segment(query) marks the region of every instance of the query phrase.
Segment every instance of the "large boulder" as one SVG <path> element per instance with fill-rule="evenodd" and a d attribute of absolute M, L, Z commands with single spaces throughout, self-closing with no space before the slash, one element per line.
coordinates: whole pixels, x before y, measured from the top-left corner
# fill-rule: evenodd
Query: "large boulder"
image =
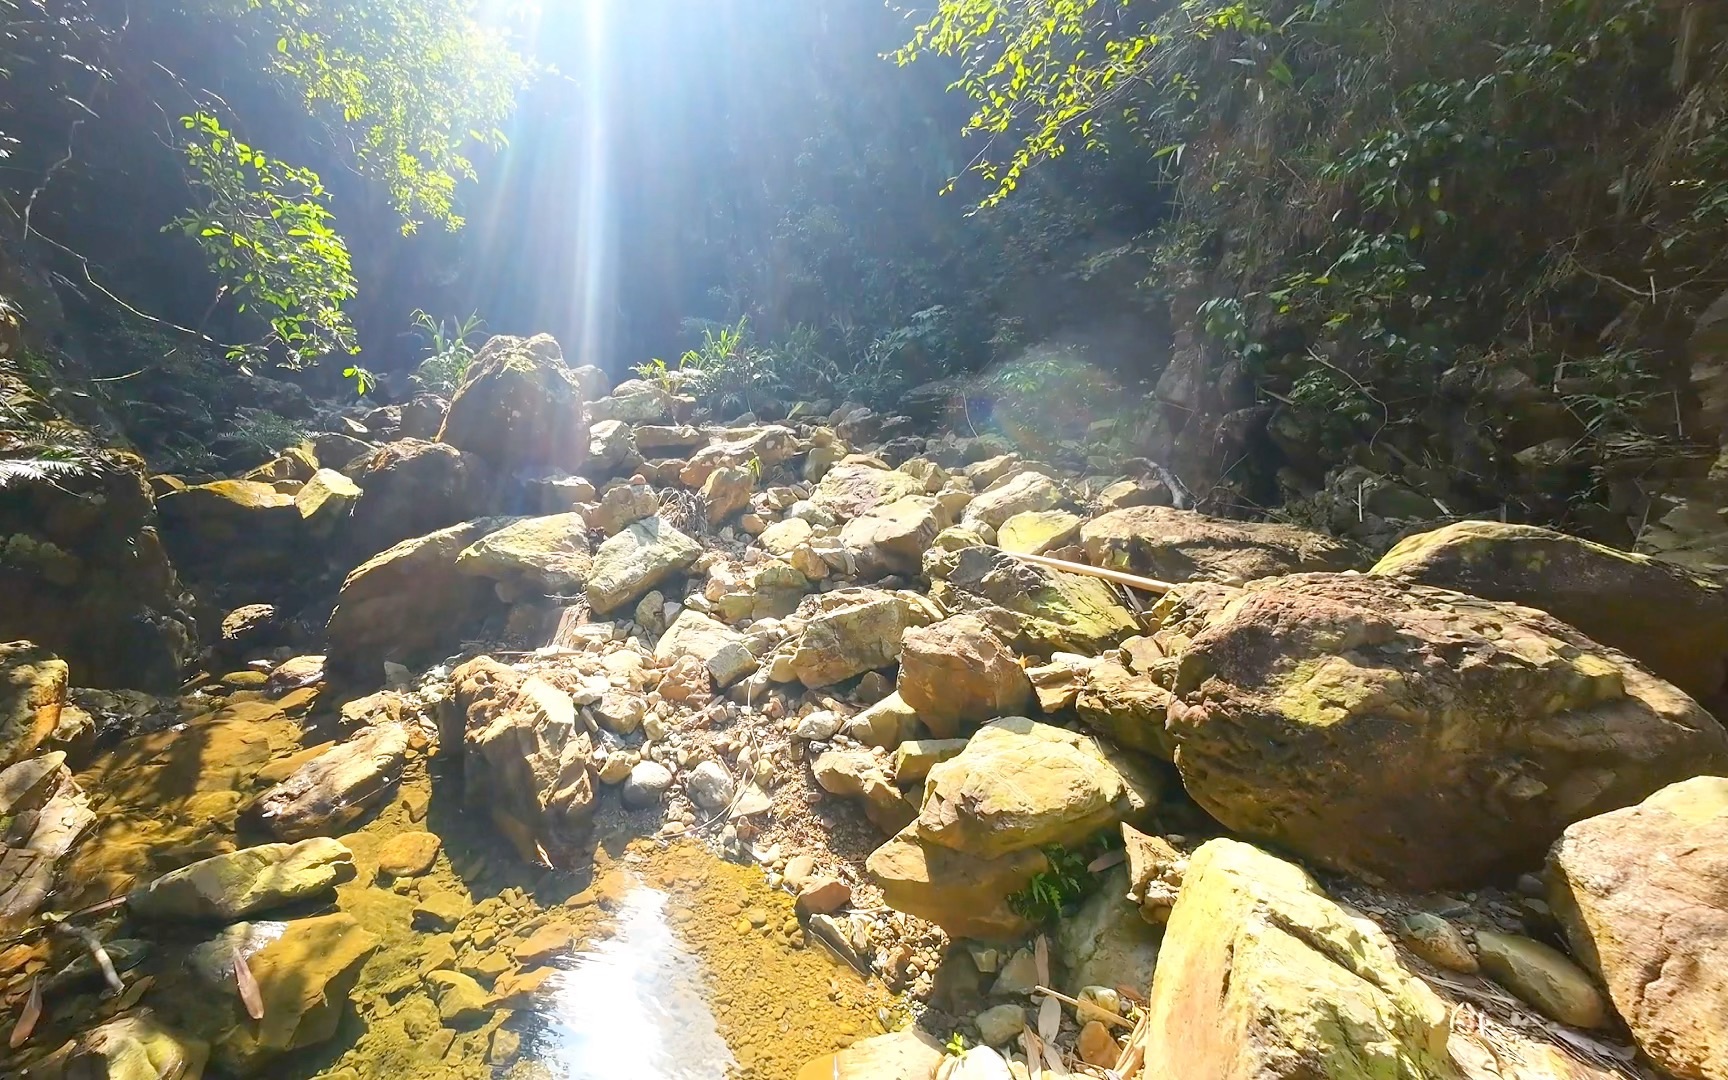
<path fill-rule="evenodd" d="M 594 745 L 570 695 L 539 676 L 524 677 L 484 656 L 459 667 L 453 674 L 454 708 L 462 721 L 464 799 L 469 808 L 486 814 L 525 861 L 540 862 L 542 850 L 561 862 L 568 861 L 576 851 L 594 812 L 595 785 L 588 768 Z"/>
<path fill-rule="evenodd" d="M 1295 573 L 1345 570 L 1367 564 L 1366 554 L 1354 545 L 1326 535 L 1283 524 L 1229 521 L 1166 507 L 1142 506 L 1107 513 L 1083 525 L 1080 536 L 1089 563 L 1178 583 L 1197 579 L 1239 584 L 1261 578 Z"/>
<path fill-rule="evenodd" d="M 250 598 L 273 598 L 291 591 L 290 585 L 307 570 L 306 547 L 310 535 L 293 498 L 267 483 L 243 480 L 223 480 L 173 491 L 158 500 L 163 542 L 177 567 L 191 581 L 208 585 L 237 585 L 244 588 Z"/>
<path fill-rule="evenodd" d="M 1639 804 L 1571 825 L 1551 850 L 1548 865 L 1551 903 L 1576 957 L 1603 979 L 1615 1008 L 1625 1020 L 1641 1050 L 1663 1071 L 1685 1080 L 1717 1080 L 1728 1075 L 1728 1035 L 1722 1023 L 1728 1012 L 1728 777 L 1704 776 L 1669 786 Z"/>
<path fill-rule="evenodd" d="M 636 601 L 658 585 L 688 568 L 702 553 L 701 546 L 658 515 L 633 523 L 607 539 L 596 550 L 587 586 L 589 605 L 596 614 L 608 614 Z"/>
<path fill-rule="evenodd" d="M 17 641 L 0 645 L 0 770 L 27 757 L 55 731 L 67 699 L 69 669 L 66 662 L 31 642 Z"/>
<path fill-rule="evenodd" d="M 1640 800 L 1670 782 L 1728 766 L 1728 734 L 1699 704 L 1625 657 L 1542 612 L 1377 576 L 1314 574 L 1268 580 L 1218 596 L 1181 660 L 1167 723 L 1185 785 L 1198 802 L 1231 830 L 1286 847 L 1330 868 L 1415 889 L 1468 885 L 1535 864 L 1566 825 Z"/>
<path fill-rule="evenodd" d="M 340 830 L 383 800 L 400 777 L 409 744 L 408 731 L 401 723 L 381 723 L 315 757 L 255 800 L 250 815 L 281 840 L 296 841 Z"/>
<path fill-rule="evenodd" d="M 459 553 L 454 567 L 459 573 L 485 578 L 498 583 L 500 593 L 513 598 L 528 595 L 576 595 L 584 588 L 592 568 L 586 520 L 577 512 L 522 519 L 482 538 Z"/>
<path fill-rule="evenodd" d="M 405 439 L 387 444 L 349 467 L 349 474 L 362 490 L 346 528 L 345 544 L 350 558 L 357 561 L 383 551 L 396 544 L 481 516 L 493 502 L 488 469 L 453 446 L 414 439 Z"/>
<path fill-rule="evenodd" d="M 1156 785 L 1149 776 L 1120 756 L 1110 756 L 1090 737 L 1018 716 L 988 724 L 973 735 L 963 753 L 930 769 L 916 826 L 920 838 L 985 860 L 1048 845 L 1077 846 L 1104 829 L 1142 817 L 1156 800 Z"/>
<path fill-rule="evenodd" d="M 1151 985 L 1162 931 L 1142 916 L 1142 907 L 1128 898 L 1130 882 L 1127 867 L 1117 866 L 1102 873 L 1096 891 L 1056 925 L 1051 951 L 1065 973 L 1061 989 L 1076 997 L 1087 986 L 1144 988 Z"/>
<path fill-rule="evenodd" d="M 891 907 L 936 924 L 955 937 L 1006 940 L 1018 938 L 1030 930 L 1030 924 L 1008 904 L 1008 897 L 1025 889 L 1036 875 L 1049 871 L 1049 860 L 1040 849 L 1025 849 L 989 860 L 921 838 L 915 822 L 871 853 L 866 862 L 866 872 Z"/>
<path fill-rule="evenodd" d="M 1017 659 L 983 621 L 972 615 L 958 615 L 928 626 L 910 628 L 903 634 L 897 688 L 900 697 L 936 737 L 946 739 L 994 718 L 1024 714 L 1032 702 L 1032 685 Z"/>
<path fill-rule="evenodd" d="M 915 495 L 877 506 L 845 524 L 840 535 L 841 544 L 856 553 L 862 567 L 915 576 L 920 571 L 924 553 L 941 531 L 952 524 L 952 516 L 939 501 L 930 496 Z"/>
<path fill-rule="evenodd" d="M 986 525 L 993 529 L 999 529 L 1010 519 L 1024 513 L 1047 511 L 1058 508 L 1066 498 L 1057 482 L 1040 472 L 1027 470 L 1009 475 L 979 495 L 968 504 L 962 516 L 962 523 L 973 526 Z"/>
<path fill-rule="evenodd" d="M 363 928 L 353 915 L 339 913 L 287 922 L 278 937 L 252 955 L 247 963 L 256 983 L 263 1014 L 261 1021 L 251 1021 L 242 1016 L 237 998 L 231 1007 L 237 1021 L 218 1044 L 217 1059 L 227 1070 L 240 1076 L 255 1073 L 276 1056 L 328 1041 L 336 1035 L 364 965 L 380 944 L 377 936 Z"/>
<path fill-rule="evenodd" d="M 752 468 L 751 463 L 756 461 L 755 470 L 759 473 L 790 458 L 796 452 L 798 440 L 795 432 L 784 426 L 770 425 L 753 431 L 736 433 L 724 441 L 716 442 L 695 452 L 679 474 L 679 483 L 693 489 L 702 488 L 714 472 L 723 468 Z"/>
<path fill-rule="evenodd" d="M 947 611 L 976 613 L 1017 650 L 1046 658 L 1059 651 L 1092 656 L 1139 632 L 1139 623 L 1117 598 L 1112 586 L 1096 578 L 1059 571 L 1022 562 L 994 549 L 980 546 L 963 546 L 954 551 L 932 551 L 925 562 L 932 584 L 931 594 Z"/>
<path fill-rule="evenodd" d="M 478 540 L 509 522 L 505 519 L 478 519 L 400 543 L 364 562 L 346 577 L 327 627 L 326 671 L 332 676 L 369 685 L 382 680 L 384 660 L 414 665 L 437 660 L 460 644 L 463 627 L 497 603 L 489 581 L 457 571 L 458 556 Z"/>
<path fill-rule="evenodd" d="M 1174 759 L 1174 747 L 1166 728 L 1169 706 L 1173 698 L 1170 692 L 1147 675 L 1133 671 L 1123 664 L 1108 660 L 1100 660 L 1085 667 L 1074 702 L 1075 710 L 1086 725 L 1120 745 L 1169 761 Z"/>
<path fill-rule="evenodd" d="M 1202 1077 L 1266 1080 L 1455 1080 L 1459 1075 L 1448 1054 L 1449 1011 L 1445 1003 L 1401 964 L 1396 948 L 1372 920 L 1336 905 L 1301 869 L 1234 840 L 1211 840 L 1194 855 L 1163 940 L 1148 1008 L 1149 1046 L 1144 1075 L 1150 1080 L 1192 1080 Z"/>
<path fill-rule="evenodd" d="M 527 339 L 501 335 L 488 340 L 476 354 L 438 434 L 438 441 L 479 457 L 505 476 L 524 478 L 559 472 L 574 473 L 582 467 L 588 448 L 584 393 L 579 379 L 565 363 L 557 342 L 546 334 Z"/>
<path fill-rule="evenodd" d="M 790 659 L 790 673 L 810 689 L 828 686 L 896 663 L 905 629 L 930 621 L 926 613 L 904 594 L 872 589 L 845 589 L 806 599 L 800 606 L 796 616 L 804 622 L 803 632 L 796 640 Z"/>
<path fill-rule="evenodd" d="M 862 461 L 844 460 L 834 466 L 822 477 L 810 499 L 812 503 L 843 521 L 858 517 L 876 508 L 909 496 L 926 494 L 924 481 L 903 471 L 885 469 Z"/>
<path fill-rule="evenodd" d="M 744 635 L 709 617 L 690 609 L 684 609 L 655 645 L 654 658 L 669 667 L 684 656 L 693 657 L 704 666 L 717 685 L 724 688 L 755 671 L 759 663 L 747 647 Z"/>
<path fill-rule="evenodd" d="M 127 687 L 162 692 L 179 686 L 184 666 L 197 654 L 198 636 L 187 597 L 160 539 L 143 461 L 132 454 L 102 454 L 95 469 L 71 475 L 20 481 L 0 489 L 0 641 L 27 637 L 67 660 L 83 685 L 105 688 Z"/>
<path fill-rule="evenodd" d="M 1669 563 L 1534 526 L 1472 521 L 1458 523 L 1402 540 L 1370 572 L 1545 610 L 1599 642 L 1627 653 L 1701 702 L 1712 704 L 1721 699 L 1728 680 L 1728 588 Z"/>
<path fill-rule="evenodd" d="M 252 847 L 207 858 L 168 873 L 128 894 L 128 910 L 137 918 L 156 921 L 234 921 L 249 915 L 328 893 L 356 875 L 352 855 L 348 848 L 332 838 L 318 837 L 292 844 L 280 843 Z"/>

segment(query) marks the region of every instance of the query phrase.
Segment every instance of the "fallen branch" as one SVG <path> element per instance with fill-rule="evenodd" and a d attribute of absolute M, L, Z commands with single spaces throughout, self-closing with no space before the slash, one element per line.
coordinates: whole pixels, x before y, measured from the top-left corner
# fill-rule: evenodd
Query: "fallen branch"
<path fill-rule="evenodd" d="M 1095 577 L 1139 590 L 1159 595 L 1164 595 L 1178 588 L 1177 584 L 1129 574 L 1123 572 L 1036 555 L 1012 552 L 1002 550 L 1003 554 L 1012 558 L 1048 568 L 1079 575 Z"/>
<path fill-rule="evenodd" d="M 1093 1004 L 1083 1002 L 1041 985 L 1033 988 L 1030 993 L 1035 996 L 1044 996 L 1068 1005 L 1076 1010 L 1077 1014 L 1090 1019 L 1097 1019 L 1120 1027 L 1135 1028 L 1135 1023 Z"/>

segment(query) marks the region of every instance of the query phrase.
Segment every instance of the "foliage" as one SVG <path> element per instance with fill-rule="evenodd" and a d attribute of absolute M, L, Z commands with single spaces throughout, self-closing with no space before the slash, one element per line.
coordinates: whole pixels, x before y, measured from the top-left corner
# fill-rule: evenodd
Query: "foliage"
<path fill-rule="evenodd" d="M 241 407 L 222 436 L 260 458 L 269 458 L 308 438 L 309 433 L 303 425 L 291 419 L 265 409 Z"/>
<path fill-rule="evenodd" d="M 1049 864 L 1047 869 L 1036 874 L 1024 889 L 1006 898 L 1011 910 L 1033 924 L 1043 926 L 1054 922 L 1098 889 L 1099 879 L 1087 868 L 1093 860 L 1113 846 L 1112 834 L 1105 832 L 1078 849 L 1069 849 L 1059 845 L 1048 845 L 1043 850 Z"/>
<path fill-rule="evenodd" d="M 201 113 L 181 119 L 190 135 L 183 148 L 201 204 L 171 225 L 196 240 L 222 279 L 231 282 L 242 312 L 255 307 L 270 325 L 270 335 L 262 341 L 230 349 L 236 360 L 261 354 L 273 344 L 283 347 L 286 366 L 298 368 L 330 353 L 355 354 L 359 349 L 353 328 L 341 306 L 358 292 L 347 246 L 330 225 L 329 194 L 315 173 L 288 165 L 235 138 L 213 115 Z"/>
<path fill-rule="evenodd" d="M 476 352 L 475 342 L 483 336 L 484 324 L 476 312 L 461 320 L 440 321 L 423 310 L 416 310 L 411 319 L 423 338 L 428 354 L 419 364 L 412 378 L 415 383 L 424 389 L 443 394 L 452 393 L 461 386 Z"/>
<path fill-rule="evenodd" d="M 87 431 L 54 415 L 31 388 L 31 356 L 27 353 L 17 358 L 0 356 L 0 491 L 35 483 L 54 483 L 99 471 L 104 466 L 101 450 Z"/>

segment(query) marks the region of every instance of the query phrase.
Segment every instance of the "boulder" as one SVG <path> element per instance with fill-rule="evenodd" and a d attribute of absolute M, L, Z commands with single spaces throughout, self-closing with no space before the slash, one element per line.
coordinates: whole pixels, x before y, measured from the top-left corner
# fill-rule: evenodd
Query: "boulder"
<path fill-rule="evenodd" d="M 305 483 L 294 496 L 295 507 L 305 524 L 307 534 L 316 540 L 325 541 L 334 536 L 347 522 L 362 493 L 362 489 L 350 478 L 332 469 L 319 469 Z"/>
<path fill-rule="evenodd" d="M 68 1043 L 27 1073 L 50 1080 L 97 1077 L 107 1080 L 159 1080 L 170 1075 L 185 1080 L 200 1080 L 211 1053 L 208 1043 L 183 1034 L 163 1024 L 150 1009 L 141 1009 L 105 1022 Z"/>
<path fill-rule="evenodd" d="M 70 475 L 20 479 L 0 492 L 0 641 L 27 638 L 66 660 L 84 685 L 102 688 L 126 687 L 167 693 L 181 685 L 183 668 L 197 655 L 199 635 L 191 613 L 192 601 L 183 589 L 160 538 L 144 461 L 131 453 L 101 453 L 94 468 Z"/>
<path fill-rule="evenodd" d="M 1066 510 L 1052 509 L 1019 513 L 1008 519 L 997 529 L 997 543 L 1002 550 L 1014 553 L 1040 555 L 1057 548 L 1067 546 L 1075 541 L 1084 522 L 1079 516 Z"/>
<path fill-rule="evenodd" d="M 1104 829 L 1143 815 L 1157 800 L 1155 781 L 1124 759 L 1108 756 L 1094 739 L 1067 730 L 1013 716 L 984 726 L 972 737 L 963 753 L 930 769 L 915 829 L 921 839 L 984 859 L 1049 845 L 1077 846 Z"/>
<path fill-rule="evenodd" d="M 1065 496 L 1056 482 L 1042 473 L 1029 470 L 1011 474 L 979 495 L 968 504 L 962 516 L 962 523 L 970 526 L 985 525 L 998 530 L 1011 518 L 1024 513 L 1054 510 L 1065 501 Z"/>
<path fill-rule="evenodd" d="M 923 481 L 909 474 L 855 461 L 841 461 L 824 474 L 810 498 L 811 503 L 845 522 L 877 508 L 908 496 L 925 494 L 925 486 Z"/>
<path fill-rule="evenodd" d="M 464 718 L 464 799 L 469 808 L 486 814 L 526 862 L 541 862 L 541 849 L 562 860 L 571 858 L 577 848 L 594 811 L 595 787 L 587 766 L 594 746 L 569 694 L 537 675 L 525 678 L 483 656 L 462 666 L 452 674 L 454 708 Z"/>
<path fill-rule="evenodd" d="M 758 662 L 748 649 L 744 635 L 694 610 L 685 609 L 674 621 L 656 645 L 654 653 L 655 659 L 669 665 L 684 656 L 693 656 L 704 665 L 719 687 L 728 687 L 756 670 Z"/>
<path fill-rule="evenodd" d="M 635 809 L 657 806 L 665 793 L 670 789 L 673 779 L 671 771 L 657 762 L 644 760 L 633 766 L 622 786 L 621 795 L 626 806 Z"/>
<path fill-rule="evenodd" d="M 723 466 L 712 471 L 701 486 L 700 492 L 705 504 L 705 520 L 710 527 L 716 527 L 748 507 L 757 482 L 757 476 L 748 468 L 741 466 Z"/>
<path fill-rule="evenodd" d="M 818 785 L 831 795 L 862 800 L 868 819 L 886 834 L 893 835 L 906 828 L 917 817 L 917 807 L 905 797 L 890 779 L 886 761 L 869 750 L 833 749 L 820 754 L 812 764 L 812 774 Z"/>
<path fill-rule="evenodd" d="M 519 520 L 485 536 L 463 550 L 454 562 L 457 573 L 485 578 L 498 583 L 500 594 L 516 597 L 578 594 L 584 587 L 592 568 L 586 521 L 580 513 L 567 513 Z"/>
<path fill-rule="evenodd" d="M 952 524 L 951 514 L 935 499 L 925 495 L 914 495 L 876 506 L 845 524 L 840 535 L 841 543 L 856 553 L 863 566 L 894 573 L 916 575 L 921 569 L 923 554 L 941 531 Z"/>
<path fill-rule="evenodd" d="M 214 856 L 167 873 L 128 894 L 128 910 L 138 918 L 156 921 L 235 921 L 248 915 L 324 894 L 355 876 L 352 854 L 347 847 L 332 838 L 318 837 L 292 844 L 280 843 L 263 845 Z"/>
<path fill-rule="evenodd" d="M 1549 900 L 1575 956 L 1600 978 L 1641 1050 L 1664 1071 L 1687 1080 L 1711 1080 L 1728 1075 L 1728 1042 L 1721 1020 L 1728 1012 L 1728 778 L 1707 775 L 1671 785 L 1638 804 L 1571 825 L 1550 851 L 1548 862 Z"/>
<path fill-rule="evenodd" d="M 1195 854 L 1165 934 L 1148 1005 L 1149 1053 L 1143 1074 L 1150 1080 L 1194 1080 L 1199 1077 L 1235 1077 L 1271 1080 L 1457 1080 L 1459 1074 L 1448 1056 L 1449 1011 L 1444 1001 L 1401 965 L 1395 946 L 1372 921 L 1338 906 L 1301 869 L 1234 840 L 1211 840 Z"/>
<path fill-rule="evenodd" d="M 793 675 L 808 688 L 828 686 L 896 663 L 905 629 L 929 620 L 902 595 L 874 589 L 843 589 L 810 598 L 798 607 L 798 614 L 806 623 L 789 661 Z"/>
<path fill-rule="evenodd" d="M 848 736 L 867 746 L 892 750 L 917 735 L 920 726 L 917 715 L 896 692 L 889 695 L 853 716 L 842 725 Z"/>
<path fill-rule="evenodd" d="M 799 547 L 810 542 L 813 536 L 813 529 L 809 522 L 797 518 L 788 519 L 770 524 L 757 538 L 757 543 L 771 554 L 781 558 L 788 557 Z"/>
<path fill-rule="evenodd" d="M 1037 848 L 1016 851 L 1000 857 L 988 859 L 923 839 L 915 822 L 875 850 L 866 860 L 867 877 L 882 891 L 885 902 L 897 910 L 934 923 L 953 936 L 1008 941 L 1029 931 L 1031 925 L 1008 904 L 1008 897 L 1025 889 L 1036 875 L 1050 869 L 1047 857 Z"/>
<path fill-rule="evenodd" d="M 331 676 L 376 686 L 383 678 L 383 662 L 391 661 L 414 667 L 437 661 L 460 644 L 465 626 L 498 605 L 488 580 L 457 572 L 457 558 L 477 541 L 509 523 L 507 519 L 478 519 L 399 543 L 358 566 L 344 581 L 326 629 L 327 651 L 326 670 Z"/>
<path fill-rule="evenodd" d="M 1568 824 L 1638 801 L 1668 783 L 1728 765 L 1728 733 L 1691 699 L 1628 659 L 1542 612 L 1377 576 L 1314 574 L 1267 580 L 1217 597 L 1181 661 L 1167 723 L 1185 785 L 1196 801 L 1229 829 L 1288 848 L 1336 870 L 1419 890 L 1477 883 L 1534 864 Z"/>
<path fill-rule="evenodd" d="M 1139 632 L 1139 622 L 1119 601 L 1112 587 L 1099 579 L 1035 566 L 988 547 L 966 546 L 953 551 L 936 551 L 926 558 L 926 571 L 932 582 L 931 596 L 948 611 L 976 613 L 1018 651 L 1046 658 L 1058 651 L 1092 656 Z"/>
<path fill-rule="evenodd" d="M 395 834 L 380 847 L 378 854 L 378 868 L 381 873 L 396 877 L 417 877 L 431 870 L 442 848 L 442 840 L 435 834 L 423 831 L 410 831 Z"/>
<path fill-rule="evenodd" d="M 1092 564 L 1178 583 L 1199 579 L 1237 584 L 1266 577 L 1305 572 L 1340 571 L 1367 564 L 1367 557 L 1357 546 L 1326 535 L 1283 524 L 1228 521 L 1162 506 L 1141 506 L 1107 513 L 1083 525 L 1080 536 L 1088 561 Z"/>
<path fill-rule="evenodd" d="M 291 842 L 340 831 L 386 798 L 401 775 L 409 743 L 408 731 L 401 723 L 382 723 L 370 728 L 314 758 L 256 799 L 248 814 L 278 838 Z"/>
<path fill-rule="evenodd" d="M 30 756 L 55 730 L 67 701 L 69 670 L 67 663 L 32 642 L 16 641 L 0 645 L 0 770 Z"/>
<path fill-rule="evenodd" d="M 596 506 L 586 509 L 588 523 L 609 538 L 635 522 L 654 517 L 660 510 L 660 500 L 654 489 L 645 483 L 618 483 L 607 488 Z"/>
<path fill-rule="evenodd" d="M 362 490 L 362 497 L 354 504 L 346 532 L 349 559 L 362 560 L 402 542 L 438 531 L 481 516 L 494 501 L 492 476 L 482 463 L 461 453 L 456 447 L 417 439 L 405 439 L 387 444 L 349 467 L 349 474 Z"/>
<path fill-rule="evenodd" d="M 595 613 L 605 615 L 636 601 L 649 591 L 690 566 L 702 553 L 701 546 L 656 515 L 634 523 L 603 542 L 596 551 L 587 589 L 588 602 Z"/>
<path fill-rule="evenodd" d="M 1370 572 L 1544 610 L 1598 642 L 1623 651 L 1701 702 L 1712 704 L 1721 699 L 1728 676 L 1728 588 L 1676 565 L 1534 526 L 1469 521 L 1401 540 Z"/>
<path fill-rule="evenodd" d="M 1141 988 L 1151 986 L 1162 930 L 1143 919 L 1141 908 L 1126 897 L 1130 882 L 1127 868 L 1119 865 L 1101 874 L 1097 890 L 1080 904 L 1076 911 L 1057 922 L 1050 949 L 1064 974 L 1060 989 L 1077 998 L 1085 986 Z"/>
<path fill-rule="evenodd" d="M 615 387 L 610 395 L 589 401 L 587 408 L 588 419 L 593 423 L 614 420 L 632 424 L 655 424 L 671 419 L 675 408 L 675 397 L 666 389 L 644 380 L 628 380 Z"/>
<path fill-rule="evenodd" d="M 973 615 L 958 615 L 927 626 L 909 628 L 903 633 L 897 691 L 903 701 L 938 739 L 949 739 L 992 719 L 1023 714 L 1032 703 L 1032 687 L 1020 663 L 983 621 Z"/>
<path fill-rule="evenodd" d="M 589 435 L 588 457 L 585 470 L 592 478 L 603 479 L 613 475 L 627 465 L 640 460 L 634 433 L 630 426 L 619 420 L 601 420 L 592 425 Z"/>
<path fill-rule="evenodd" d="M 770 425 L 707 446 L 694 453 L 680 472 L 679 481 L 683 486 L 694 489 L 702 488 L 716 470 L 727 468 L 750 470 L 753 460 L 759 473 L 790 458 L 796 452 L 798 440 L 795 432 L 784 426 Z"/>
<path fill-rule="evenodd" d="M 1167 713 L 1174 696 L 1149 676 L 1137 674 L 1122 664 L 1106 659 L 1087 665 L 1081 677 L 1073 705 L 1081 720 L 1089 727 L 1120 745 L 1168 761 L 1174 760 L 1174 746 L 1166 729 Z"/>
<path fill-rule="evenodd" d="M 279 937 L 252 955 L 248 962 L 263 1008 L 263 1020 L 241 1019 L 219 1043 L 216 1056 L 225 1069 L 237 1074 L 254 1073 L 274 1057 L 331 1040 L 336 1034 L 364 965 L 380 941 L 349 914 L 340 913 L 288 922 Z M 236 996 L 231 1007 L 237 1015 L 242 1012 Z"/>
<path fill-rule="evenodd" d="M 1610 1014 L 1607 1003 L 1588 975 L 1558 950 L 1529 938 L 1478 929 L 1476 933 L 1477 959 L 1482 972 L 1551 1019 L 1580 1028 L 1606 1027 Z"/>
<path fill-rule="evenodd" d="M 584 410 L 586 403 L 581 383 L 565 363 L 558 343 L 546 334 L 526 339 L 502 335 L 487 340 L 472 360 L 463 383 L 452 400 L 436 440 L 477 456 L 501 473 L 515 478 L 579 471 L 585 460 L 589 444 Z"/>
<path fill-rule="evenodd" d="M 162 525 L 162 540 L 176 566 L 192 581 L 211 584 L 245 583 L 251 591 L 272 597 L 284 593 L 283 585 L 306 569 L 305 548 L 309 534 L 292 495 L 283 494 L 267 483 L 242 480 L 223 480 L 175 491 L 156 501 Z"/>
<path fill-rule="evenodd" d="M 795 1080 L 931 1080 L 944 1057 L 943 1045 L 930 1035 L 915 1029 L 901 1031 L 863 1039 L 842 1050 L 814 1059 L 799 1069 Z"/>

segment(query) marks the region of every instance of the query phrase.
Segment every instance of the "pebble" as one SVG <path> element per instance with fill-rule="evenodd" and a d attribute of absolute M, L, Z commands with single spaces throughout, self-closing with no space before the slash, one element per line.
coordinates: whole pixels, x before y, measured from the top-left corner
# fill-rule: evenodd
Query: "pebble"
<path fill-rule="evenodd" d="M 1026 1025 L 1026 1011 L 1022 1006 L 1015 1004 L 1003 1004 L 981 1012 L 975 1018 L 974 1022 L 984 1043 L 991 1046 L 1001 1046 L 1020 1035 Z"/>
<path fill-rule="evenodd" d="M 1476 974 L 1479 964 L 1460 931 L 1448 920 L 1426 912 L 1416 912 L 1402 919 L 1401 935 L 1409 948 L 1420 957 L 1439 968 L 1467 974 Z"/>
<path fill-rule="evenodd" d="M 442 847 L 441 839 L 433 834 L 421 831 L 399 833 L 385 843 L 379 850 L 379 871 L 398 878 L 423 875 L 431 869 Z"/>
<path fill-rule="evenodd" d="M 1104 1023 L 1097 1021 L 1090 1021 L 1081 1029 L 1076 1050 L 1082 1061 L 1097 1068 L 1114 1069 L 1120 1056 L 1120 1047 Z"/>

